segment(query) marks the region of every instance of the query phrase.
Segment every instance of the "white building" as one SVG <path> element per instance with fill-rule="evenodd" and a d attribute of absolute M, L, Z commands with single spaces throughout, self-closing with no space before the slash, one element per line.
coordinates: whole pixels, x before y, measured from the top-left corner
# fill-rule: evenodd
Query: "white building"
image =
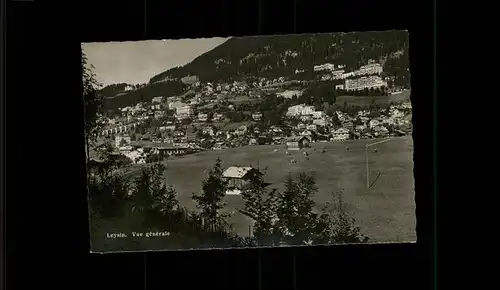
<path fill-rule="evenodd" d="M 307 106 L 303 104 L 301 104 L 299 105 L 293 106 L 288 108 L 286 115 L 290 117 L 294 117 L 304 115 L 312 115 L 312 114 L 315 110 L 313 106 Z"/>
<path fill-rule="evenodd" d="M 303 122 L 309 123 L 309 122 L 313 120 L 312 116 L 310 115 L 301 115 L 299 119 Z"/>
<path fill-rule="evenodd" d="M 131 137 L 127 136 L 116 136 L 115 139 L 115 146 L 118 148 L 122 147 L 124 145 L 130 145 L 131 141 Z"/>
<path fill-rule="evenodd" d="M 307 125 L 306 129 L 310 131 L 317 131 L 317 125 L 313 124 L 309 124 L 311 125 Z"/>
<path fill-rule="evenodd" d="M 345 70 L 341 69 L 337 70 L 332 71 L 332 78 L 335 79 L 341 79 L 343 76 L 345 72 Z"/>
<path fill-rule="evenodd" d="M 322 111 L 314 111 L 312 112 L 312 116 L 314 119 L 318 119 L 323 118 L 325 117 L 325 113 Z"/>
<path fill-rule="evenodd" d="M 358 111 L 357 115 L 361 117 L 362 117 L 366 116 L 370 114 L 370 111 L 366 110 L 360 110 L 362 111 Z"/>
<path fill-rule="evenodd" d="M 217 113 L 216 112 L 213 116 L 213 118 L 215 121 L 219 121 L 223 119 L 223 114 Z"/>
<path fill-rule="evenodd" d="M 381 65 L 377 63 L 372 63 L 374 64 L 369 64 L 362 66 L 361 66 L 359 70 L 355 71 L 355 75 L 359 75 L 376 74 L 381 74 L 383 71 L 383 69 Z"/>
<path fill-rule="evenodd" d="M 260 121 L 262 117 L 262 113 L 258 112 L 256 112 L 252 114 L 252 117 L 254 121 Z"/>
<path fill-rule="evenodd" d="M 315 119 L 314 121 L 313 119 L 313 124 L 317 125 L 318 126 L 326 126 L 326 120 L 324 119 Z"/>
<path fill-rule="evenodd" d="M 326 63 L 321 65 L 316 65 L 314 66 L 314 70 L 315 72 L 319 71 L 328 70 L 333 71 L 335 69 L 335 65 L 334 64 Z"/>
<path fill-rule="evenodd" d="M 395 123 L 395 118 L 389 117 L 390 118 L 385 118 L 382 122 L 383 124 L 390 125 L 394 125 Z"/>
<path fill-rule="evenodd" d="M 168 103 L 170 104 L 171 103 L 180 101 L 179 100 L 179 98 L 175 96 L 171 96 L 173 97 L 168 97 L 166 98 Z"/>
<path fill-rule="evenodd" d="M 380 78 L 382 77 L 376 76 L 370 76 L 368 77 L 363 77 L 355 79 L 347 79 L 345 82 L 345 89 L 349 91 L 357 90 L 361 90 L 365 89 L 387 87 L 387 83 Z"/>
<path fill-rule="evenodd" d="M 346 121 L 342 123 L 342 127 L 347 129 L 349 130 L 353 130 L 354 126 L 354 125 L 352 121 Z"/>
<path fill-rule="evenodd" d="M 248 130 L 248 127 L 243 125 L 241 126 L 237 129 L 235 133 L 240 136 L 242 136 L 246 134 Z"/>
<path fill-rule="evenodd" d="M 211 136 L 214 136 L 215 134 L 215 132 L 213 128 L 211 127 L 204 127 L 203 129 L 202 127 L 202 132 L 203 134 L 207 134 Z"/>
<path fill-rule="evenodd" d="M 299 123 L 297 126 L 297 128 L 298 130 L 302 130 L 306 129 L 306 125 L 302 123 Z"/>
<path fill-rule="evenodd" d="M 203 113 L 199 113 L 198 116 L 198 120 L 201 122 L 206 122 L 208 119 L 208 114 Z"/>
<path fill-rule="evenodd" d="M 343 73 L 341 77 L 343 79 L 353 76 L 355 76 L 355 72 L 349 72 L 347 73 Z"/>
<path fill-rule="evenodd" d="M 163 97 L 159 96 L 160 97 L 155 97 L 152 99 L 152 103 L 161 103 L 163 101 Z"/>
<path fill-rule="evenodd" d="M 168 125 L 166 126 L 160 126 L 159 129 L 161 132 L 166 131 L 173 131 L 177 128 L 176 127 L 175 125 Z"/>
<path fill-rule="evenodd" d="M 404 109 L 412 109 L 412 105 L 411 102 L 405 102 L 399 106 L 401 107 L 399 108 Z"/>
<path fill-rule="evenodd" d="M 355 131 L 361 132 L 362 131 L 366 130 L 367 126 L 365 125 L 358 125 L 355 127 Z"/>
<path fill-rule="evenodd" d="M 369 126 L 371 128 L 373 128 L 380 125 L 380 122 L 378 120 L 374 119 L 372 119 L 371 121 L 370 119 Z"/>
<path fill-rule="evenodd" d="M 158 119 L 163 117 L 164 115 L 164 111 L 155 111 L 154 114 L 154 118 Z"/>
<path fill-rule="evenodd" d="M 169 102 L 168 104 L 168 108 L 171 110 L 176 110 L 178 108 L 186 106 L 188 104 L 178 101 L 172 101 L 174 102 Z"/>
<path fill-rule="evenodd" d="M 194 110 L 192 106 L 188 105 L 183 105 L 185 106 L 177 107 L 176 110 L 176 115 L 178 119 L 185 119 L 192 118 L 194 114 Z"/>
<path fill-rule="evenodd" d="M 332 132 L 332 140 L 335 141 L 343 141 L 348 139 L 349 137 L 349 130 L 348 130 L 344 128 L 340 128 Z"/>
<path fill-rule="evenodd" d="M 384 136 L 388 134 L 389 132 L 389 131 L 386 127 L 382 126 L 377 126 L 373 128 L 375 132 L 375 136 Z"/>

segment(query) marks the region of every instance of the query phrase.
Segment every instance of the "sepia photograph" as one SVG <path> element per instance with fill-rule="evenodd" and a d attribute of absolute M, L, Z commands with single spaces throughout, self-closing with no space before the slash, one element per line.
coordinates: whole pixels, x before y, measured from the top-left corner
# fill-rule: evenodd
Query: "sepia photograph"
<path fill-rule="evenodd" d="M 92 253 L 237 248 L 417 242 L 413 166 L 412 116 L 409 36 L 407 31 L 369 31 L 357 32 L 152 40 L 117 42 L 82 43 L 82 71 L 88 190 L 89 225 Z"/>

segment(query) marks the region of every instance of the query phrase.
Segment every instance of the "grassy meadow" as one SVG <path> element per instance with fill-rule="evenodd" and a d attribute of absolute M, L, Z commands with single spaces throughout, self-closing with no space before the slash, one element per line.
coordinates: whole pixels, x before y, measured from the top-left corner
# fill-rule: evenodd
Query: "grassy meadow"
<path fill-rule="evenodd" d="M 183 205 L 193 210 L 195 205 L 191 199 L 192 192 L 200 192 L 202 181 L 215 162 L 217 157 L 221 157 L 224 169 L 230 166 L 254 166 L 266 171 L 266 181 L 271 183 L 270 188 L 282 188 L 289 173 L 296 177 L 301 171 L 315 174 L 319 191 L 315 199 L 319 210 L 330 198 L 330 193 L 342 191 L 344 198 L 362 230 L 374 242 L 416 241 L 416 225 L 414 195 L 413 162 L 413 144 L 411 136 L 396 138 L 373 147 L 378 149 L 377 153 L 369 151 L 370 189 L 366 183 L 366 168 L 365 145 L 379 141 L 378 139 L 366 140 L 352 140 L 336 143 L 314 143 L 311 148 L 305 150 L 309 152 L 309 160 L 306 160 L 304 154 L 298 151 L 287 155 L 285 145 L 263 145 L 202 152 L 196 154 L 170 158 L 164 162 L 167 166 L 166 175 L 168 182 L 174 186 L 178 194 L 178 198 Z M 244 205 L 241 196 L 226 196 L 227 205 L 225 211 L 235 213 L 230 219 L 236 231 L 242 235 L 247 235 L 251 221 L 236 211 Z M 135 175 L 141 171 L 137 168 L 130 174 Z M 297 163 L 289 162 L 294 157 Z M 321 154 L 322 149 L 327 151 Z M 345 149 L 347 144 L 349 151 Z"/>

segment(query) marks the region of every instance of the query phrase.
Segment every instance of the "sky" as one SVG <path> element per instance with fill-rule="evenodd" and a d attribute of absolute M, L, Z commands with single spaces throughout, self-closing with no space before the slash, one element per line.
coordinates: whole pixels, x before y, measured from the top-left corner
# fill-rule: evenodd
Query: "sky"
<path fill-rule="evenodd" d="M 198 56 L 218 46 L 229 38 L 205 38 L 202 39 L 160 40 L 121 42 L 83 43 L 82 47 L 88 59 L 88 63 L 95 67 L 94 72 L 98 81 L 104 86 L 117 83 L 139 84 L 148 82 L 150 78 L 157 74 L 174 67 L 184 65 L 190 62 Z"/>

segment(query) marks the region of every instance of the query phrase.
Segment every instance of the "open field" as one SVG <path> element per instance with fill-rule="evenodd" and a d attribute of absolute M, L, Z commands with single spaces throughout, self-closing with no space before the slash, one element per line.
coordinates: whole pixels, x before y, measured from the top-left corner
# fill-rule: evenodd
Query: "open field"
<path fill-rule="evenodd" d="M 377 154 L 369 151 L 370 183 L 374 184 L 367 190 L 366 185 L 365 145 L 380 141 L 376 139 L 368 140 L 351 140 L 339 143 L 315 143 L 308 150 L 310 159 L 306 160 L 301 151 L 293 152 L 287 157 L 284 145 L 249 146 L 217 151 L 209 151 L 173 158 L 166 161 L 167 166 L 166 175 L 169 183 L 175 187 L 181 203 L 191 209 L 195 208 L 191 198 L 191 193 L 200 191 L 202 181 L 219 155 L 222 159 L 224 168 L 232 165 L 245 166 L 258 166 L 262 169 L 267 167 L 266 181 L 272 183 L 271 188 L 282 188 L 289 172 L 294 176 L 301 172 L 309 172 L 315 174 L 319 191 L 315 199 L 318 209 L 330 200 L 329 193 L 342 191 L 344 198 L 362 230 L 374 242 L 416 241 L 416 223 L 414 197 L 413 164 L 412 160 L 413 146 L 411 136 L 393 139 L 373 147 L 378 149 Z M 237 212 L 231 219 L 237 232 L 246 236 L 251 222 Z M 244 204 L 240 196 L 227 196 L 227 212 L 235 211 Z M 294 165 L 290 161 L 294 156 L 297 161 Z M 346 144 L 351 150 L 345 150 Z M 319 152 L 324 148 L 326 153 Z M 279 149 L 278 153 L 272 150 Z M 314 152 L 312 148 L 319 149 Z"/>
<path fill-rule="evenodd" d="M 374 99 L 377 104 L 382 105 L 388 105 L 390 102 L 409 101 L 411 92 L 409 89 L 398 94 L 391 95 L 387 96 L 379 96 L 375 97 L 369 96 L 341 96 L 337 97 L 336 102 L 337 105 L 343 105 L 345 100 L 350 105 L 358 105 L 360 106 L 369 105 Z"/>

